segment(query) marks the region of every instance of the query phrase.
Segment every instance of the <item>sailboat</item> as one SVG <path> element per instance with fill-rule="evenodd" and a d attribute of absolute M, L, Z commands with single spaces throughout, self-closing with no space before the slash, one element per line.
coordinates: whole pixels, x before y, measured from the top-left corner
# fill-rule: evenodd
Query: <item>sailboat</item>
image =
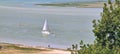
<path fill-rule="evenodd" d="M 50 35 L 50 31 L 48 29 L 47 20 L 45 18 L 44 24 L 42 30 L 42 34 L 46 35 Z"/>

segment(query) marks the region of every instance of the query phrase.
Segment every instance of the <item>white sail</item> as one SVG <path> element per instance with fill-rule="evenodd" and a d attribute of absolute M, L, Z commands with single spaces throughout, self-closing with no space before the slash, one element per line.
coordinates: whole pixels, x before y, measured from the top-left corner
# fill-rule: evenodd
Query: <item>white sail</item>
<path fill-rule="evenodd" d="M 42 31 L 43 29 L 43 31 L 47 31 L 47 20 L 45 20 L 43 27 Z"/>
<path fill-rule="evenodd" d="M 47 20 L 45 19 L 42 31 L 42 34 L 49 35 L 50 33 L 48 29 Z"/>

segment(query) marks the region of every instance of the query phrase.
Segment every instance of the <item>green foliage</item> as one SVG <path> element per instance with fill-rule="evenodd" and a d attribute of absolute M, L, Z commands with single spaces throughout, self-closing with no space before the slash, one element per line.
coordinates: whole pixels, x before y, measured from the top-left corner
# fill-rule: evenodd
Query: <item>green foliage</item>
<path fill-rule="evenodd" d="M 102 18 L 99 20 L 98 21 L 94 20 L 93 21 L 93 25 L 94 23 L 93 27 L 94 27 L 93 31 L 97 41 L 97 43 L 103 46 L 109 45 L 110 49 L 111 48 L 114 46 L 119 46 L 120 48 L 120 1 L 118 0 L 116 0 L 114 4 L 112 4 L 111 0 L 108 0 L 108 4 L 105 3 L 103 9 L 103 11 L 101 15 Z"/>
<path fill-rule="evenodd" d="M 114 45 L 112 49 L 109 49 L 109 47 L 104 47 L 104 49 L 101 45 L 95 44 L 92 45 L 91 43 L 91 45 L 87 44 L 81 44 L 79 45 L 81 49 L 79 50 L 75 49 L 77 50 L 74 49 L 74 51 L 72 48 L 71 53 L 72 54 L 120 54 L 120 47 L 116 46 L 118 47 L 115 46 Z"/>
<path fill-rule="evenodd" d="M 82 54 L 120 54 L 120 48 L 115 47 L 117 48 L 113 47 L 113 49 L 109 49 L 108 47 L 104 47 L 104 48 L 100 46 L 96 45 L 90 45 L 89 48 L 85 47 L 83 47 L 87 49 L 83 50 L 84 49 L 79 50 L 79 52 L 77 53 Z"/>
<path fill-rule="evenodd" d="M 83 45 L 83 41 L 81 39 L 80 45 Z"/>
<path fill-rule="evenodd" d="M 108 0 L 108 4 L 106 3 L 104 3 L 103 11 L 101 15 L 101 19 L 99 20 L 93 20 L 93 22 L 94 26 L 93 24 L 94 30 L 93 28 L 94 35 L 96 38 L 95 43 L 90 45 L 88 44 L 84 44 L 83 41 L 81 41 L 79 47 L 80 45 L 80 49 L 78 50 L 79 49 L 75 49 L 75 45 L 73 46 L 71 47 L 73 47 L 71 51 L 72 53 L 70 54 L 120 54 L 120 0 L 115 0 L 115 3 L 112 3 L 111 0 Z"/>

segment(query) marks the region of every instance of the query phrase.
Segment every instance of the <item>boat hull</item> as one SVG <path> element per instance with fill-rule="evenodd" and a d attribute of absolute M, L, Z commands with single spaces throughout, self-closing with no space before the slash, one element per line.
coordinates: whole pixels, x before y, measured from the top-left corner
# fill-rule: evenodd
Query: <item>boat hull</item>
<path fill-rule="evenodd" d="M 50 32 L 48 31 L 42 31 L 42 34 L 45 35 L 50 35 Z"/>

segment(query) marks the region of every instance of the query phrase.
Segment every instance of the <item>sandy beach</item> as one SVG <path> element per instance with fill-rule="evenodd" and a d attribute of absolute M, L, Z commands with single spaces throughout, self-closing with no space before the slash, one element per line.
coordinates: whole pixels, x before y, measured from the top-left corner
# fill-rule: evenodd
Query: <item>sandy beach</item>
<path fill-rule="evenodd" d="M 51 48 L 41 47 L 38 47 L 26 46 L 18 44 L 14 44 L 4 43 L 0 43 L 0 47 L 1 45 L 2 47 L 0 50 L 0 54 L 71 54 L 70 51 L 59 49 L 55 48 L 57 49 L 53 48 L 55 49 Z"/>

